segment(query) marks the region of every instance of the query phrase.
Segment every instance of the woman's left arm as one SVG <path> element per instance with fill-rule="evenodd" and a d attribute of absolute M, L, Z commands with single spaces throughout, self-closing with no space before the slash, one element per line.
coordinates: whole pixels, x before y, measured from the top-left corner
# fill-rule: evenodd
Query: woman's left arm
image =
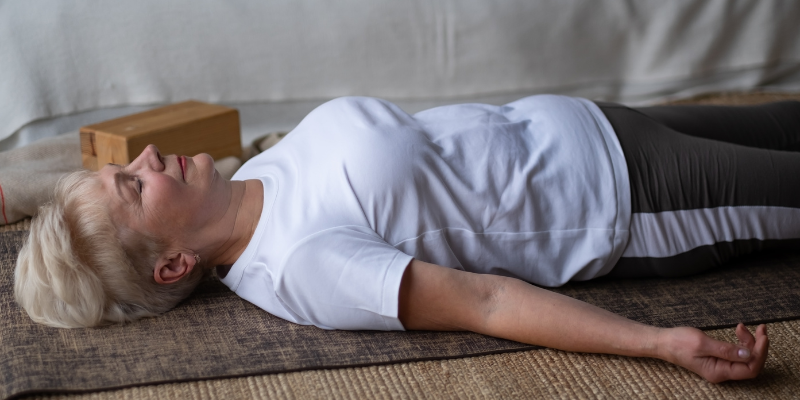
<path fill-rule="evenodd" d="M 567 351 L 615 354 L 628 356 L 658 358 L 685 367 L 712 382 L 755 377 L 763 367 L 767 356 L 768 342 L 765 326 L 759 326 L 754 337 L 741 323 L 736 330 L 740 345 L 718 341 L 693 328 L 658 328 L 636 322 L 583 302 L 534 286 L 513 278 L 465 272 L 419 261 L 413 259 L 406 271 L 401 284 L 399 317 L 405 328 L 415 330 L 466 330 L 503 338 Z"/>

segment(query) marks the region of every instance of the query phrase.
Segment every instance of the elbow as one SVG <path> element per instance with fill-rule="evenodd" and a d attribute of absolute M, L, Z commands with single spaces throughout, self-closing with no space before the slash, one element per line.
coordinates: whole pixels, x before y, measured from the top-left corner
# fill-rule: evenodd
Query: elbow
<path fill-rule="evenodd" d="M 469 329 L 480 333 L 491 334 L 497 327 L 498 317 L 505 313 L 506 300 L 510 287 L 514 283 L 515 279 L 499 276 L 481 275 L 486 278 L 474 291 L 474 300 L 475 298 L 474 310 L 476 310 L 476 320 L 474 321 L 476 325 Z"/>

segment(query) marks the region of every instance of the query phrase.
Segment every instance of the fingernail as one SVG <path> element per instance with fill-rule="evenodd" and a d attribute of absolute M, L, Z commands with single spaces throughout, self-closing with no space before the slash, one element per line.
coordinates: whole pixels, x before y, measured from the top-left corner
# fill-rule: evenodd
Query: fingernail
<path fill-rule="evenodd" d="M 750 354 L 749 350 L 745 349 L 739 349 L 738 352 L 738 356 L 741 358 L 747 358 L 751 355 Z"/>

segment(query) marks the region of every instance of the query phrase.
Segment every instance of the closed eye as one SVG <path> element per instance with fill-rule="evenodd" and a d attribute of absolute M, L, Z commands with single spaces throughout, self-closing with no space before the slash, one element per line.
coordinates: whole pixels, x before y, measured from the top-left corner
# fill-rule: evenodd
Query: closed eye
<path fill-rule="evenodd" d="M 138 186 L 138 190 L 139 194 L 141 194 L 143 189 L 143 183 L 141 179 L 137 178 L 136 179 Z"/>

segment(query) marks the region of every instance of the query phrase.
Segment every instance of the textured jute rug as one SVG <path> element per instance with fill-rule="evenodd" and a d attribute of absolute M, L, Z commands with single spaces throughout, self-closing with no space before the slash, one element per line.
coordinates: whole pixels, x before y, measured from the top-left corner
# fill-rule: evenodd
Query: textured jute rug
<path fill-rule="evenodd" d="M 326 369 L 245 377 L 143 386 L 89 394 L 34 396 L 30 400 L 103 400 L 110 399 L 143 400 L 184 399 L 188 400 L 237 399 L 447 399 L 459 398 L 480 399 L 530 399 L 547 398 L 576 399 L 770 399 L 783 400 L 800 398 L 800 320 L 769 324 L 769 334 L 771 339 L 770 354 L 761 375 L 753 380 L 712 384 L 681 368 L 658 360 L 591 354 L 576 354 L 547 349 L 462 358 L 354 368 Z M 735 341 L 731 329 L 706 331 L 709 335 L 721 340 Z"/>
<path fill-rule="evenodd" d="M 0 304 L 3 324 L 0 328 L 0 351 L 3 360 L 2 397 L 23 393 L 93 390 L 161 382 L 169 382 L 325 368 L 371 365 L 481 355 L 531 349 L 536 347 L 470 333 L 325 331 L 312 327 L 296 325 L 272 316 L 239 298 L 216 280 L 206 281 L 191 298 L 164 316 L 111 327 L 67 330 L 50 328 L 34 324 L 12 299 L 13 263 L 26 231 L 0 233 Z M 800 318 L 800 253 L 775 253 L 746 259 L 717 272 L 679 279 L 603 280 L 571 284 L 555 290 L 636 320 L 659 326 L 688 326 L 707 327 L 733 326 L 738 322 L 754 323 Z"/>
<path fill-rule="evenodd" d="M 600 355 L 572 354 L 547 349 L 453 359 L 414 362 L 353 368 L 321 369 L 307 371 L 134 387 L 112 391 L 69 396 L 85 398 L 252 398 L 257 397 L 302 398 L 494 397 L 513 398 L 548 397 L 593 398 L 599 397 L 694 398 L 789 398 L 799 393 L 800 385 L 800 322 L 791 321 L 769 324 L 773 348 L 761 378 L 747 382 L 718 385 L 708 384 L 687 371 L 659 361 Z M 746 260 L 744 264 L 761 265 L 766 268 L 742 265 L 687 280 L 639 281 L 640 289 L 631 290 L 626 281 L 584 283 L 565 288 L 563 292 L 619 312 L 619 302 L 628 303 L 622 313 L 632 318 L 664 326 L 683 324 L 708 327 L 731 325 L 738 320 L 751 322 L 787 318 L 799 312 L 800 281 L 796 275 L 800 260 L 792 254 L 762 256 Z M 66 350 L 69 346 L 78 358 L 89 359 L 97 354 L 80 350 L 81 343 L 60 333 L 56 339 Z M 172 313 L 181 313 L 205 296 L 222 296 L 213 285 L 206 285 L 206 290 Z M 168 356 L 151 354 L 150 358 L 141 358 L 148 368 L 159 368 Z M 119 360 L 116 370 L 122 374 L 134 373 L 136 368 Z M 732 340 L 731 329 L 708 331 L 713 336 Z M 464 344 L 473 338 L 460 338 L 447 351 L 462 348 L 477 349 Z M 185 345 L 191 352 L 201 353 L 205 347 L 190 343 Z M 8 375 L 7 350 L 3 357 L 3 375 Z M 198 366 L 185 361 L 180 369 L 194 370 Z M 130 357 L 133 350 L 118 349 L 117 355 Z M 765 100 L 771 101 L 788 96 L 760 95 Z M 184 333 L 178 326 L 170 332 L 160 332 L 179 336 Z M 98 335 L 99 349 L 111 344 Z M 722 278 L 717 282 L 701 280 L 715 275 Z M 144 341 L 132 334 L 126 337 L 135 343 Z M 695 279 L 702 288 L 690 289 Z M 11 307 L 3 297 L 3 311 Z M 202 318 L 196 311 L 188 316 Z M 386 355 L 385 349 L 377 349 L 379 354 Z M 21 362 L 37 362 L 33 357 Z M 73 370 L 73 379 L 81 371 Z M 273 351 L 273 356 L 287 350 Z M 64 360 L 51 360 L 52 365 Z"/>

